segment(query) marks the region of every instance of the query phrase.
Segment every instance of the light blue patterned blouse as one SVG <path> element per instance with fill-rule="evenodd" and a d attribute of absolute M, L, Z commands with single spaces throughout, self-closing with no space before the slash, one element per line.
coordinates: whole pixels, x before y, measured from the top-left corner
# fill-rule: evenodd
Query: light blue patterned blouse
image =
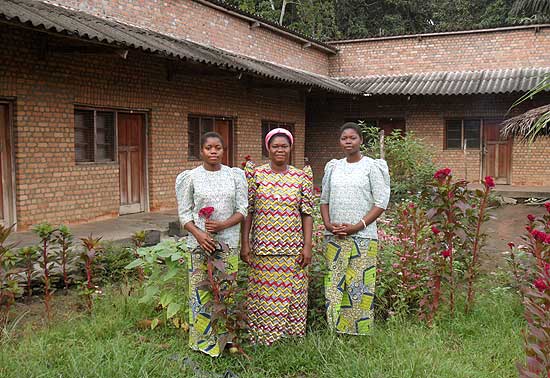
<path fill-rule="evenodd" d="M 321 204 L 328 204 L 331 223 L 345 223 L 356 224 L 375 206 L 386 209 L 390 196 L 390 181 L 387 163 L 383 160 L 363 156 L 359 162 L 349 164 L 346 159 L 332 160 L 327 163 L 322 183 Z M 364 229 L 353 235 L 361 238 L 378 239 L 376 222 L 372 222 Z M 326 235 L 333 235 L 327 231 Z"/>
<path fill-rule="evenodd" d="M 205 230 L 205 220 L 197 214 L 203 207 L 215 207 L 211 220 L 224 221 L 238 211 L 246 217 L 248 212 L 248 188 L 244 173 L 241 169 L 222 165 L 219 171 L 208 171 L 202 165 L 190 170 L 183 171 L 177 176 L 175 185 L 179 218 L 182 226 L 193 220 L 198 229 Z M 238 248 L 240 237 L 240 223 L 216 234 L 215 239 L 226 244 L 231 248 Z M 187 245 L 191 250 L 199 245 L 193 235 L 189 233 Z"/>

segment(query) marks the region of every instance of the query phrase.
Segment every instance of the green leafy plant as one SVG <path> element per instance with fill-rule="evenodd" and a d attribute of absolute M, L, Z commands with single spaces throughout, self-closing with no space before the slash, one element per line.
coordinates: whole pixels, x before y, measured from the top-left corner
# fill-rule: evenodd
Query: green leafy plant
<path fill-rule="evenodd" d="M 392 182 L 391 189 L 393 202 L 408 198 L 413 194 L 421 192 L 425 187 L 431 183 L 435 166 L 432 159 L 432 153 L 425 144 L 411 132 L 403 133 L 398 130 L 394 130 L 391 134 L 384 137 L 384 157 L 388 164 Z M 361 123 L 364 139 L 363 151 L 369 156 L 375 158 L 380 158 L 380 139 L 379 134 L 380 130 L 376 127 L 367 126 L 365 123 Z"/>
<path fill-rule="evenodd" d="M 0 326 L 6 325 L 11 307 L 15 301 L 16 297 L 20 295 L 22 291 L 15 276 L 20 272 L 20 269 L 14 268 L 17 260 L 15 255 L 12 250 L 14 246 L 14 244 L 6 242 L 13 229 L 14 225 L 7 227 L 0 225 Z"/>
<path fill-rule="evenodd" d="M 146 232 L 142 230 L 143 231 L 138 231 L 136 232 L 132 235 L 133 251 L 135 257 L 138 259 L 139 255 L 137 251 L 144 245 L 146 237 Z M 138 278 L 140 285 L 142 285 L 144 280 L 144 274 L 143 267 L 141 266 L 137 266 L 136 269 L 138 274 Z"/>
<path fill-rule="evenodd" d="M 42 259 L 40 263 L 41 267 L 43 270 L 44 292 L 44 298 L 45 308 L 48 319 L 51 319 L 51 302 L 52 292 L 50 280 L 50 270 L 54 263 L 49 261 L 49 250 L 55 230 L 51 224 L 44 222 L 34 227 L 33 230 L 41 240 L 41 249 Z"/>
<path fill-rule="evenodd" d="M 152 329 L 162 323 L 167 324 L 166 320 L 171 320 L 173 324 L 180 328 L 188 328 L 184 320 L 187 314 L 188 286 L 188 276 L 186 260 L 188 256 L 184 242 L 167 239 L 152 247 L 143 247 L 137 250 L 138 257 L 125 267 L 129 270 L 134 270 L 138 267 L 143 268 L 145 279 L 143 289 L 143 294 L 139 302 L 150 306 L 154 309 L 162 310 L 162 316 L 156 315 L 149 324 Z"/>
<path fill-rule="evenodd" d="M 84 248 L 83 252 L 81 254 L 81 258 L 85 263 L 86 281 L 82 284 L 81 295 L 85 297 L 88 311 L 91 312 L 93 308 L 93 297 L 100 292 L 98 287 L 94 286 L 93 279 L 94 263 L 98 257 L 98 255 L 102 250 L 100 243 L 102 237 L 95 238 L 91 235 L 87 238 L 81 238 L 82 244 Z"/>
<path fill-rule="evenodd" d="M 21 248 L 18 252 L 19 256 L 19 263 L 24 266 L 24 273 L 26 281 L 27 301 L 28 303 L 32 295 L 32 281 L 35 272 L 34 268 L 34 264 L 40 255 L 40 249 L 36 246 L 29 246 Z"/>
<path fill-rule="evenodd" d="M 59 246 L 59 250 L 61 267 L 65 292 L 66 294 L 70 285 L 68 271 L 67 269 L 70 256 L 71 249 L 73 245 L 73 235 L 71 231 L 68 227 L 64 225 L 60 225 L 57 229 L 55 236 L 56 241 Z"/>

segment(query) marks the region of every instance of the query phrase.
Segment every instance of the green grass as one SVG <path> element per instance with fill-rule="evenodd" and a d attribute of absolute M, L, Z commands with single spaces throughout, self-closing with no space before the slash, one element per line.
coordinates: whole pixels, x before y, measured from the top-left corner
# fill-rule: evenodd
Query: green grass
<path fill-rule="evenodd" d="M 311 330 L 305 339 L 280 342 L 271 347 L 246 347 L 250 360 L 240 356 L 226 355 L 215 360 L 187 348 L 187 336 L 183 331 L 166 327 L 153 330 L 140 330 L 135 326 L 137 321 L 147 316 L 147 311 L 138 304 L 134 296 L 125 301 L 124 297 L 111 291 L 107 297 L 97 302 L 93 316 L 83 315 L 75 312 L 66 320 L 55 322 L 48 328 L 32 329 L 30 322 L 17 329 L 21 335 L 0 343 L 0 377 L 214 377 L 220 377 L 228 368 L 240 377 L 388 377 L 432 377 L 442 378 L 481 377 L 517 377 L 515 362 L 522 358 L 522 341 L 520 332 L 523 325 L 521 306 L 517 297 L 507 292 L 487 292 L 481 296 L 474 312 L 467 316 L 459 313 L 453 321 L 447 318 L 439 319 L 434 327 L 428 328 L 416 322 L 404 320 L 394 320 L 377 325 L 372 334 L 366 337 L 336 336 L 323 329 Z M 189 366 L 195 364 L 195 371 Z"/>

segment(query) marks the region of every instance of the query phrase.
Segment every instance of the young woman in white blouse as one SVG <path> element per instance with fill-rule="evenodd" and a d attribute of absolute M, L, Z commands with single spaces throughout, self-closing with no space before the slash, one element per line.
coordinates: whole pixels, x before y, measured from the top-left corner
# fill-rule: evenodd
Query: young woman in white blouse
<path fill-rule="evenodd" d="M 225 145 L 221 136 L 213 131 L 202 135 L 200 153 L 202 164 L 194 169 L 181 172 L 176 179 L 176 193 L 180 222 L 189 233 L 187 246 L 191 254 L 189 261 L 189 285 L 190 317 L 189 344 L 192 349 L 201 351 L 214 357 L 220 355 L 222 351 L 216 334 L 212 332 L 210 311 L 205 305 L 210 299 L 207 292 L 198 288 L 198 283 L 207 279 L 207 272 L 190 274 L 204 264 L 205 254 L 214 252 L 221 241 L 229 247 L 229 252 L 217 251 L 226 264 L 226 272 L 230 274 L 237 271 L 239 256 L 240 224 L 248 213 L 248 202 L 247 183 L 242 169 L 227 167 L 221 163 Z M 212 216 L 206 217 L 200 211 L 205 208 L 213 208 Z"/>
<path fill-rule="evenodd" d="M 376 220 L 386 209 L 390 195 L 389 174 L 386 162 L 380 159 L 376 160 L 362 155 L 360 147 L 363 141 L 361 129 L 356 123 L 344 123 L 340 130 L 340 145 L 346 157 L 342 159 L 329 161 L 326 166 L 322 184 L 321 205 L 321 214 L 326 230 L 326 242 L 325 253 L 327 260 L 328 270 L 325 282 L 325 293 L 327 304 L 327 320 L 330 328 L 339 333 L 363 335 L 368 333 L 374 317 L 373 304 L 376 274 L 377 236 Z"/>

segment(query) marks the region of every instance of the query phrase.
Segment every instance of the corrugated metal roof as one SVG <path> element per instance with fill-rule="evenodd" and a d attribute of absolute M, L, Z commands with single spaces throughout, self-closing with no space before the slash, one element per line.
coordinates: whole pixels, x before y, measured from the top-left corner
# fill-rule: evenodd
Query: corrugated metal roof
<path fill-rule="evenodd" d="M 550 67 L 548 68 L 525 68 L 494 70 L 448 72 L 438 72 L 418 73 L 406 75 L 392 75 L 357 77 L 344 77 L 338 78 L 341 82 L 365 94 L 378 95 L 457 95 L 480 94 L 496 94 L 528 91 L 550 74 Z"/>
<path fill-rule="evenodd" d="M 0 5 L 0 19 L 15 21 L 43 29 L 98 42 L 111 44 L 121 47 L 134 48 L 164 56 L 170 56 L 216 66 L 223 69 L 231 69 L 289 83 L 320 88 L 332 92 L 353 94 L 357 91 L 332 78 L 271 63 L 247 57 L 186 40 L 178 39 L 152 31 L 97 17 L 87 13 L 35 0 L 1 0 Z"/>

